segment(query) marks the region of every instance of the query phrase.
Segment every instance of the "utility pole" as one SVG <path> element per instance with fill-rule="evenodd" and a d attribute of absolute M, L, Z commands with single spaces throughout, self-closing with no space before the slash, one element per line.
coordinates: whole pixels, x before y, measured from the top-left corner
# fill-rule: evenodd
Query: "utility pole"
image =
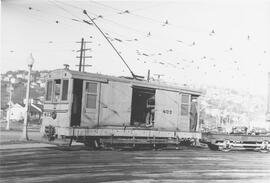
<path fill-rule="evenodd" d="M 81 72 L 85 72 L 85 67 L 87 66 L 91 67 L 92 65 L 85 64 L 85 59 L 88 58 L 92 58 L 92 56 L 86 56 L 85 52 L 88 50 L 91 51 L 91 49 L 87 49 L 86 47 L 86 43 L 93 43 L 89 41 L 90 42 L 84 41 L 84 37 L 83 39 L 82 37 L 81 42 L 77 42 L 77 43 L 81 43 L 81 49 L 76 52 L 80 52 L 80 56 L 75 57 L 80 59 L 79 61 L 79 65 L 75 65 L 78 66 L 79 66 L 79 71 Z"/>
<path fill-rule="evenodd" d="M 10 122 L 11 108 L 12 95 L 13 89 L 11 81 L 10 80 L 9 95 L 10 93 L 9 98 L 9 112 L 7 118 L 7 123 L 6 130 L 10 130 Z"/>
<path fill-rule="evenodd" d="M 27 87 L 26 96 L 25 113 L 24 119 L 23 130 L 22 139 L 25 140 L 29 140 L 27 131 L 28 121 L 29 104 L 29 98 L 30 88 L 31 72 L 34 62 L 34 59 L 31 52 L 28 65 L 28 78 Z"/>
<path fill-rule="evenodd" d="M 83 50 L 84 42 L 84 38 L 82 38 L 81 43 L 80 57 L 79 68 L 80 73 L 81 72 L 82 62 Z"/>

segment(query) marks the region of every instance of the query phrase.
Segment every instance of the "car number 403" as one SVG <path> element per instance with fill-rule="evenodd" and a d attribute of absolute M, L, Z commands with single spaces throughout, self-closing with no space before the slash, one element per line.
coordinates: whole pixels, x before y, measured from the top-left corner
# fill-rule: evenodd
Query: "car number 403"
<path fill-rule="evenodd" d="M 172 110 L 163 110 L 163 113 L 168 114 L 172 114 Z"/>

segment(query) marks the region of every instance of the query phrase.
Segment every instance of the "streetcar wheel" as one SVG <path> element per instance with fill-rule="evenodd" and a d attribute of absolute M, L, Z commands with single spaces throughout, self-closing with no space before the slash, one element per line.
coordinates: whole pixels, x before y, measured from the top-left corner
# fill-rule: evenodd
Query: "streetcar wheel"
<path fill-rule="evenodd" d="M 85 146 L 93 149 L 98 149 L 99 147 L 99 141 L 98 140 L 100 139 L 97 139 L 89 138 L 85 140 L 84 143 Z"/>
<path fill-rule="evenodd" d="M 220 148 L 218 146 L 214 144 L 208 143 L 208 146 L 210 150 L 212 150 L 216 151 Z"/>

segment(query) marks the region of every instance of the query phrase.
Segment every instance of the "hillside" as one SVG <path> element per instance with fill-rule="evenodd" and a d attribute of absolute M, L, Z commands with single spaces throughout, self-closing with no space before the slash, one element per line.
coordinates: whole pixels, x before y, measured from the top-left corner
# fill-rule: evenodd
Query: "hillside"
<path fill-rule="evenodd" d="M 13 88 L 12 101 L 15 103 L 23 103 L 23 99 L 24 99 L 26 94 L 27 76 L 28 72 L 24 70 L 20 70 L 16 71 L 9 71 L 3 74 L 1 74 L 1 109 L 5 109 L 7 107 L 9 98 L 10 84 L 11 82 Z M 42 99 L 45 93 L 45 78 L 47 74 L 49 71 L 46 70 L 42 71 L 33 71 L 31 75 L 30 98 L 38 98 Z"/>

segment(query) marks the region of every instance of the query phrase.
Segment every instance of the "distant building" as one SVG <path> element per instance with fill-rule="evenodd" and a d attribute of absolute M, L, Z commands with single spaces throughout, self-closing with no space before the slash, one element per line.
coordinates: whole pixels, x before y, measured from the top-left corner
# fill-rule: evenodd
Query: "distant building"
<path fill-rule="evenodd" d="M 22 79 L 26 79 L 26 75 L 23 73 L 19 73 L 15 76 L 18 78 Z"/>
<path fill-rule="evenodd" d="M 10 82 L 13 84 L 18 83 L 18 80 L 16 78 L 12 77 L 11 79 L 10 77 Z"/>
<path fill-rule="evenodd" d="M 48 73 L 49 72 L 40 72 L 40 78 L 43 79 L 47 77 Z"/>
<path fill-rule="evenodd" d="M 19 121 L 19 120 L 23 120 L 24 118 L 25 109 L 23 105 L 19 104 L 11 104 L 11 107 L 7 109 L 7 115 L 8 117 L 10 113 L 10 120 Z"/>
<path fill-rule="evenodd" d="M 9 78 L 13 77 L 13 74 L 9 74 L 7 75 L 8 77 Z"/>
<path fill-rule="evenodd" d="M 10 112 L 10 120 L 19 121 L 24 119 L 25 111 L 25 104 L 21 104 L 17 103 L 15 104 L 11 104 L 11 107 L 9 108 L 7 108 L 7 116 L 8 116 Z M 34 120 L 39 121 L 41 117 L 43 110 L 43 106 L 39 101 L 31 99 L 30 102 L 31 105 L 29 105 L 30 109 L 30 114 L 29 116 L 30 120 Z"/>
<path fill-rule="evenodd" d="M 7 76 L 3 77 L 3 81 L 9 82 L 9 78 L 10 77 Z"/>

